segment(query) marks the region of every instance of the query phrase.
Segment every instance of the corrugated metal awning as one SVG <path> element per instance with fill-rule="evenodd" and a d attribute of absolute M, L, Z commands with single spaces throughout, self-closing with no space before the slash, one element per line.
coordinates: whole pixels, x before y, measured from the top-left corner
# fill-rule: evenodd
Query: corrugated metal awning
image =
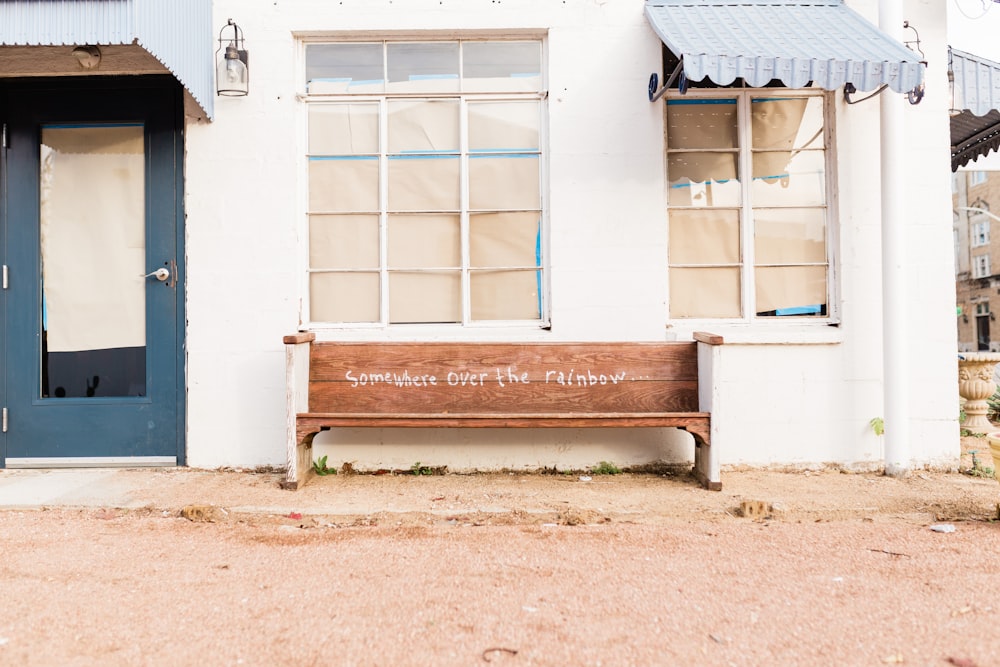
<path fill-rule="evenodd" d="M 0 0 L 0 47 L 47 47 L 81 45 L 94 45 L 102 47 L 139 47 L 152 58 L 146 62 L 123 56 L 120 62 L 133 63 L 133 73 L 146 73 L 151 63 L 171 72 L 208 118 L 213 117 L 214 87 L 214 41 L 211 0 Z M 40 73 L 45 75 L 66 74 L 54 68 Z M 127 64 L 124 70 L 114 73 L 130 73 Z"/>
<path fill-rule="evenodd" d="M 763 87 L 775 79 L 792 88 L 802 88 L 810 82 L 831 91 L 851 82 L 857 90 L 868 91 L 885 84 L 900 94 L 912 90 L 922 82 L 925 67 L 919 55 L 893 39 L 838 0 L 647 0 L 644 10 L 649 23 L 670 51 L 682 60 L 684 74 L 689 81 L 700 81 L 706 77 L 718 85 L 728 85 L 741 77 L 750 87 Z"/>
<path fill-rule="evenodd" d="M 956 49 L 949 48 L 949 77 L 952 89 L 950 132 L 952 171 L 992 151 L 1000 149 L 1000 68 L 1000 64 Z"/>

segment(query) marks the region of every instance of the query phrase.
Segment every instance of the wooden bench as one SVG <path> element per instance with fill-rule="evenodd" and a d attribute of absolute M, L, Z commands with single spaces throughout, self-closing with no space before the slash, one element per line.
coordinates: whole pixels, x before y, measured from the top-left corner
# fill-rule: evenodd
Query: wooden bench
<path fill-rule="evenodd" d="M 718 464 L 711 447 L 710 391 L 699 393 L 699 346 L 721 344 L 721 337 L 698 333 L 697 342 L 595 343 L 316 342 L 314 333 L 299 333 L 286 337 L 288 466 L 284 488 L 297 489 L 312 471 L 312 441 L 316 434 L 332 427 L 489 427 L 493 428 L 674 427 L 690 432 L 696 441 L 694 474 L 705 488 L 721 490 Z"/>

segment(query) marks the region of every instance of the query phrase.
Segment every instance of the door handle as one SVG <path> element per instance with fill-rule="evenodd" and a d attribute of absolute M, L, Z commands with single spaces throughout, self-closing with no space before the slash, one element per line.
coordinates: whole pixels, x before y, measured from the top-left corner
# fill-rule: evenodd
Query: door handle
<path fill-rule="evenodd" d="M 155 277 L 159 281 L 163 282 L 167 281 L 170 277 L 170 271 L 166 268 L 160 268 L 147 274 L 140 276 L 143 278 Z"/>

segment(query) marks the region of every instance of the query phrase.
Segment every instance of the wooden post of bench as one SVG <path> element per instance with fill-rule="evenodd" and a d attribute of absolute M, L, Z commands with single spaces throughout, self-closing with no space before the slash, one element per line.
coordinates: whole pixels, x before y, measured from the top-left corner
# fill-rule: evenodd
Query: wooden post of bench
<path fill-rule="evenodd" d="M 312 470 L 312 437 L 300 447 L 297 432 L 297 414 L 309 411 L 309 365 L 310 345 L 315 339 L 315 334 L 310 332 L 302 332 L 284 337 L 286 368 L 286 477 L 280 486 L 289 490 L 295 490 L 305 483 L 305 477 Z"/>
<path fill-rule="evenodd" d="M 699 410 L 714 414 L 718 389 L 715 381 L 716 369 L 720 367 L 721 347 L 724 341 L 722 336 L 704 332 L 693 332 L 693 339 L 698 342 L 699 402 Z M 706 489 L 720 491 L 722 487 L 718 451 L 719 440 L 716 436 L 718 420 L 713 419 L 709 427 L 709 437 L 704 439 L 712 445 L 704 446 L 696 437 L 693 474 Z"/>

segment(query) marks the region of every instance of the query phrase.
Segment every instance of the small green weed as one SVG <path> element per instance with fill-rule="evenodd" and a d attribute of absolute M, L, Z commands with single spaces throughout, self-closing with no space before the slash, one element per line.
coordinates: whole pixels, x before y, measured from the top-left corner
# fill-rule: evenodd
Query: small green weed
<path fill-rule="evenodd" d="M 418 461 L 411 466 L 411 472 L 415 475 L 434 475 L 434 469 L 428 466 L 424 466 Z"/>
<path fill-rule="evenodd" d="M 964 471 L 966 474 L 977 477 L 990 478 L 994 478 L 994 469 L 990 467 L 984 467 L 977 457 L 977 450 L 970 450 L 972 461 L 972 467 L 968 470 Z"/>
<path fill-rule="evenodd" d="M 591 474 L 600 475 L 617 475 L 622 473 L 621 469 L 612 463 L 605 461 L 600 461 L 598 464 L 590 469 Z"/>
<path fill-rule="evenodd" d="M 327 465 L 327 456 L 325 455 L 313 462 L 313 470 L 316 474 L 322 476 L 338 474 L 336 468 L 329 468 Z"/>
<path fill-rule="evenodd" d="M 875 435 L 880 436 L 884 435 L 885 430 L 884 425 L 884 419 L 880 417 L 876 417 L 871 419 L 869 423 Z"/>

